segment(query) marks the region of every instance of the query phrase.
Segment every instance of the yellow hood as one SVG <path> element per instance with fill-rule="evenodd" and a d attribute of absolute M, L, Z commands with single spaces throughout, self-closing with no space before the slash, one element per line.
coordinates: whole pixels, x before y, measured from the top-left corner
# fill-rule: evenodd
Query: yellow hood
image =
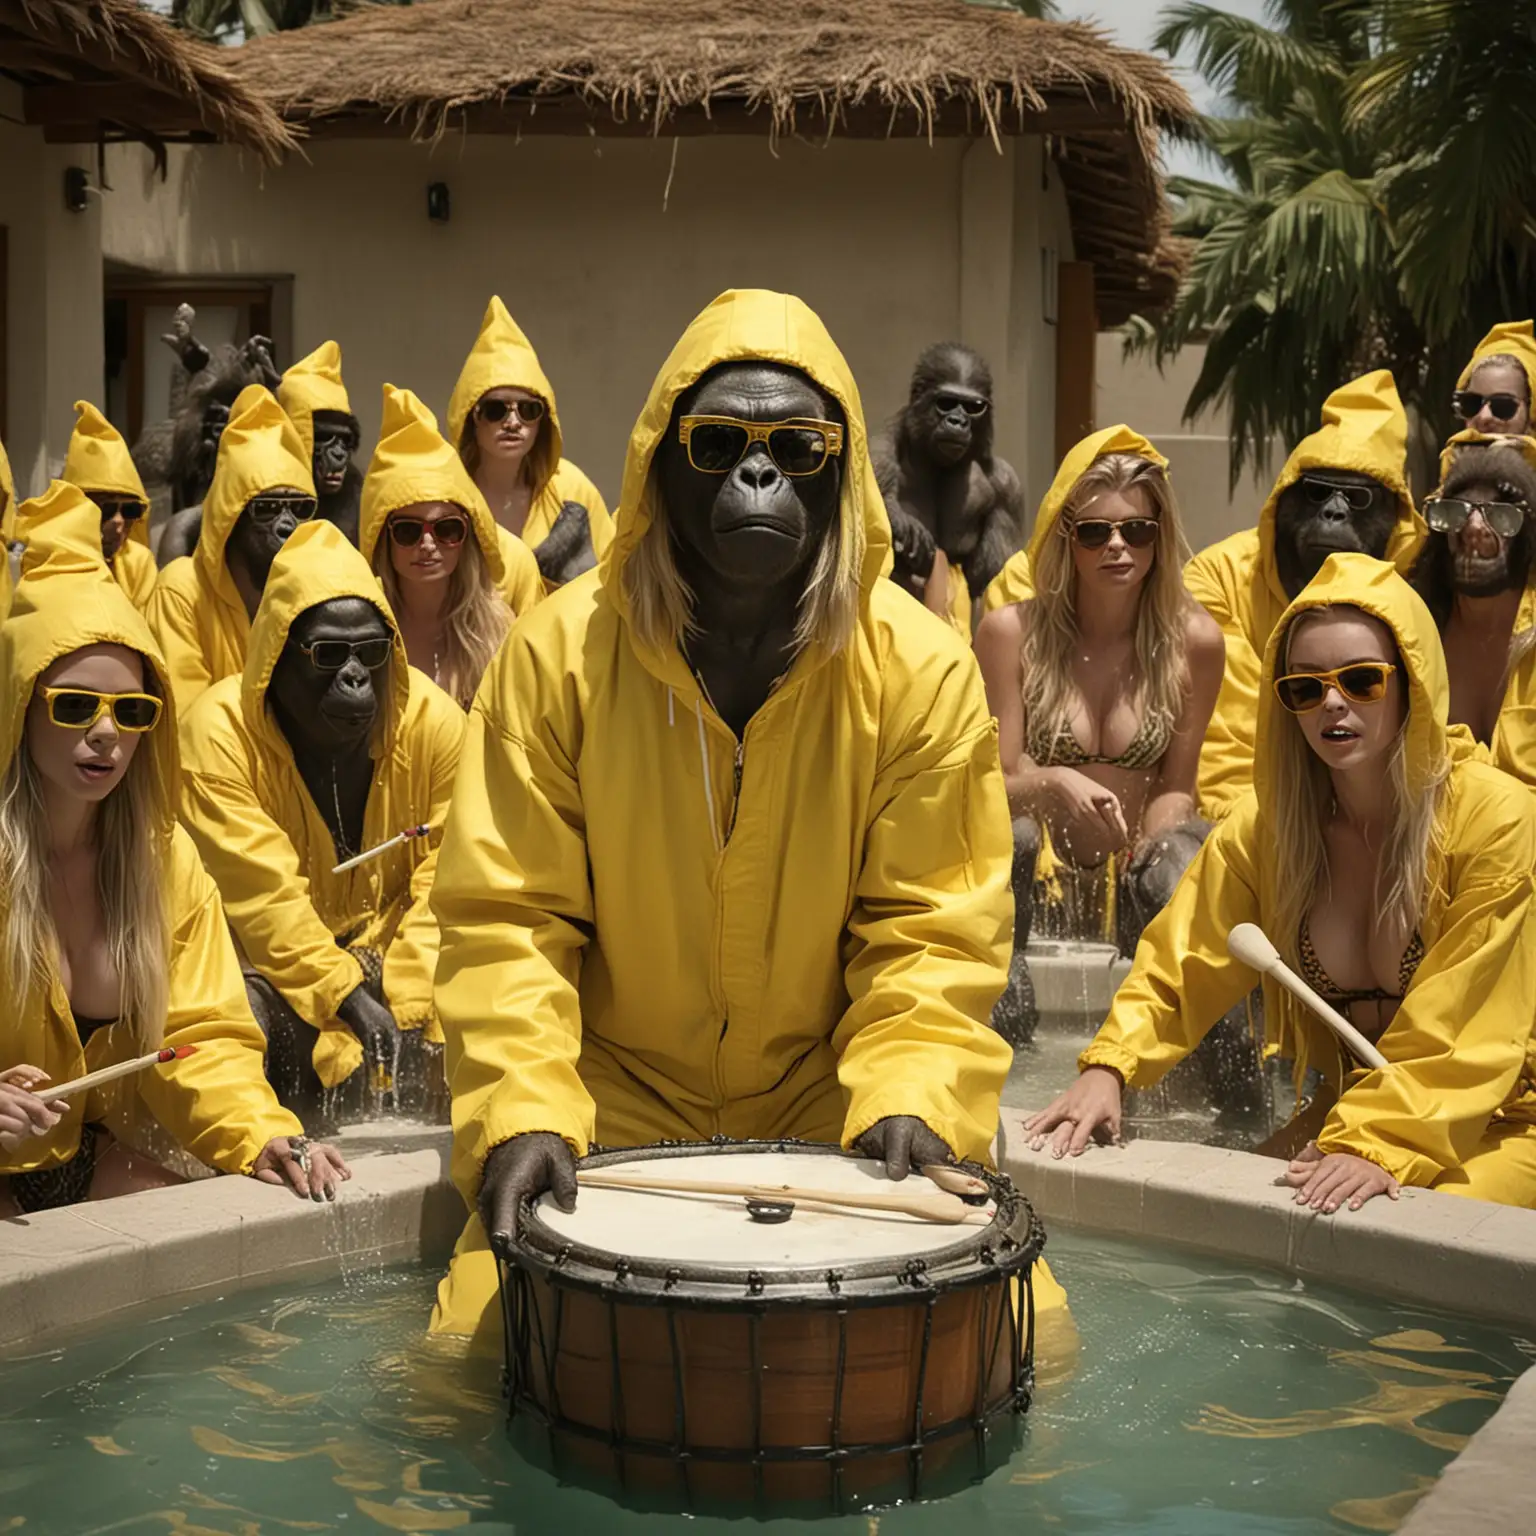
<path fill-rule="evenodd" d="M 124 438 L 93 404 L 82 400 L 75 402 L 77 421 L 69 441 L 61 479 L 86 491 L 108 491 L 138 500 L 148 509 L 150 500 Z M 128 537 L 148 548 L 148 520 L 146 515 L 129 523 Z"/>
<path fill-rule="evenodd" d="M 379 584 L 364 558 L 339 529 L 327 520 L 316 518 L 301 525 L 277 553 L 252 625 L 241 687 L 241 709 L 247 727 L 256 739 L 276 743 L 279 733 L 266 712 L 266 692 L 293 623 L 304 611 L 334 599 L 356 597 L 366 600 L 382 614 L 394 637 L 391 702 L 383 730 L 383 756 L 393 753 L 400 720 L 404 720 L 410 692 L 407 655 L 399 631 Z"/>
<path fill-rule="evenodd" d="M 310 455 L 293 423 L 270 391 L 259 385 L 249 385 L 238 396 L 219 444 L 215 473 L 204 503 L 201 530 L 193 558 L 205 582 L 216 588 L 227 576 L 224 564 L 225 544 L 249 499 L 280 487 L 292 487 L 307 495 L 315 496 Z"/>
<path fill-rule="evenodd" d="M 312 459 L 314 443 L 313 415 L 317 411 L 331 411 L 353 415 L 341 373 L 341 350 L 336 342 L 329 340 L 285 371 L 278 385 L 277 400 L 292 421 L 304 446 L 307 461 Z"/>
<path fill-rule="evenodd" d="M 453 389 L 448 410 L 448 439 L 457 452 L 469 414 L 483 395 L 496 388 L 521 388 L 540 397 L 546 404 L 546 415 L 531 457 L 532 493 L 535 500 L 558 468 L 563 454 L 563 440 L 555 394 L 532 346 L 499 297 L 493 295 L 487 306 L 478 336 Z"/>
<path fill-rule="evenodd" d="M 712 368 L 728 361 L 761 360 L 797 368 L 838 401 L 846 418 L 840 511 L 844 558 L 858 577 L 865 602 L 889 561 L 890 527 L 869 454 L 867 431 L 858 389 L 847 363 L 818 316 L 799 298 L 764 290 L 731 290 L 720 295 L 691 322 L 659 372 L 629 440 L 613 542 L 600 560 L 600 576 L 617 610 L 627 618 L 628 606 L 622 583 L 623 566 L 654 518 L 651 465 L 679 397 Z"/>
<path fill-rule="evenodd" d="M 457 505 L 467 513 L 493 585 L 502 587 L 505 577 L 505 564 L 495 523 L 488 506 L 452 445 L 439 434 L 435 416 L 414 393 L 385 383 L 379 439 L 363 485 L 360 526 L 360 553 L 370 566 L 388 517 L 398 509 L 423 502 L 443 502 Z"/>
<path fill-rule="evenodd" d="M 1469 427 L 1456 433 L 1446 441 L 1439 458 L 1439 483 L 1443 485 L 1457 454 L 1466 447 L 1476 445 L 1508 446 L 1513 448 L 1536 469 L 1536 437 L 1512 434 L 1487 434 Z"/>
<path fill-rule="evenodd" d="M 1533 333 L 1533 321 L 1527 319 L 1520 321 L 1506 321 L 1494 326 L 1477 345 L 1471 358 L 1458 379 L 1458 389 L 1467 387 L 1472 375 L 1483 360 L 1496 355 L 1512 356 L 1517 359 L 1524 371 L 1534 399 L 1536 396 L 1536 337 Z"/>
<path fill-rule="evenodd" d="M 1062 511 L 1075 485 L 1097 459 L 1109 454 L 1130 454 L 1149 460 L 1166 471 L 1168 462 L 1148 440 L 1127 425 L 1119 424 L 1101 430 L 1079 441 L 1064 457 L 1038 511 L 1033 531 L 1025 553 L 1031 570 L 1046 540 L 1053 534 Z"/>
<path fill-rule="evenodd" d="M 19 520 L 32 529 L 7 621 L 0 628 L 0 676 L 4 683 L 5 707 L 0 716 L 0 770 L 8 769 L 22 739 L 25 716 L 37 677 L 59 657 L 91 644 L 116 643 L 142 654 L 153 671 L 166 708 L 161 722 L 151 734 L 148 745 L 159 757 L 165 784 L 175 785 L 178 771 L 174 712 L 168 674 L 160 648 L 143 618 L 119 586 L 101 555 L 99 510 L 77 486 L 56 479 L 42 496 L 21 505 Z"/>

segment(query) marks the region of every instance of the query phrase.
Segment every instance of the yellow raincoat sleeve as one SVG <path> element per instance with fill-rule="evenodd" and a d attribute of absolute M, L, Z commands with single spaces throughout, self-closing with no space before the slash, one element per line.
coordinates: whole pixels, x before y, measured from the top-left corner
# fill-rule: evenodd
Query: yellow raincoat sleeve
<path fill-rule="evenodd" d="M 1012 940 L 1011 831 L 993 721 L 989 718 L 978 670 L 967 651 L 934 648 L 933 663 L 944 663 L 936 689 L 924 690 L 920 676 L 898 696 L 905 724 L 873 787 L 873 807 L 850 916 L 845 976 L 850 1002 L 833 1035 L 839 1080 L 849 1099 L 842 1141 L 846 1147 L 882 1117 L 917 1115 L 962 1158 L 983 1157 L 996 1130 L 999 1097 L 1013 1054 L 988 1021 L 1005 983 Z"/>
<path fill-rule="evenodd" d="M 265 1039 L 252 1015 L 218 891 L 203 866 L 187 833 L 178 827 L 171 844 L 174 915 L 169 977 L 169 1007 L 163 1043 L 169 1047 L 196 1046 L 195 1054 L 166 1069 L 153 1069 L 127 1081 L 137 1087 L 152 1114 L 188 1153 L 223 1172 L 248 1174 L 261 1151 L 273 1138 L 301 1134 L 300 1120 L 279 1104 L 264 1075 Z"/>
<path fill-rule="evenodd" d="M 300 1017 L 318 1029 L 344 1028 L 335 1017 L 337 1006 L 364 980 L 359 962 L 340 947 L 313 907 L 299 855 L 287 833 L 261 804 L 242 759 L 245 749 L 233 739 L 225 717 L 225 703 L 237 699 L 238 680 L 231 680 L 188 720 L 187 735 L 201 737 L 194 767 L 186 766 L 182 778 L 182 818 L 222 896 L 232 929 L 249 964 L 271 982 Z"/>
<path fill-rule="evenodd" d="M 152 592 L 143 613 L 164 655 L 178 719 L 185 721 L 193 704 L 211 685 L 214 680 L 204 655 L 194 604 L 196 581 L 191 557 L 181 557 L 166 566 Z"/>
<path fill-rule="evenodd" d="M 560 1134 L 583 1156 L 593 1133 L 596 1108 L 576 1069 L 582 1043 L 579 986 L 583 952 L 596 926 L 587 862 L 585 817 L 576 766 L 580 724 L 574 681 L 542 666 L 518 627 L 492 664 L 471 714 L 431 902 L 442 932 L 436 996 L 445 1036 L 455 1135 L 454 1173 L 462 1190 L 478 1188 L 480 1166 L 494 1145 L 535 1129 Z"/>
<path fill-rule="evenodd" d="M 112 563 L 113 574 L 128 597 L 141 612 L 146 609 L 156 586 L 159 572 L 153 554 L 146 546 L 129 539 L 119 549 Z"/>
<path fill-rule="evenodd" d="M 497 525 L 497 535 L 505 573 L 503 584 L 501 589 L 514 614 L 520 619 L 539 602 L 545 591 L 542 574 L 532 551 L 526 543 L 508 530 Z"/>
<path fill-rule="evenodd" d="M 439 950 L 439 927 L 429 905 L 438 863 L 441 832 L 432 839 L 427 853 L 413 869 L 410 884 L 411 903 L 388 948 L 384 963 L 384 993 L 401 1027 L 425 1027 L 428 1039 L 437 1043 L 443 1038 L 435 1007 L 433 985 Z M 426 820 L 435 828 L 442 828 L 446 822 L 466 727 L 466 717 L 457 704 L 413 671 L 412 678 L 413 714 L 417 714 L 416 694 L 425 696 L 411 740 L 412 759 L 418 764 L 427 760 L 430 783 L 430 813 Z"/>
<path fill-rule="evenodd" d="M 1226 937 L 1235 924 L 1261 920 L 1255 854 L 1257 831 L 1256 803 L 1251 794 L 1213 831 L 1180 880 L 1169 903 L 1146 927 L 1136 950 L 1132 970 L 1115 994 L 1107 1019 L 1079 1058 L 1078 1067 L 1103 1066 L 1114 1069 L 1127 1085 L 1146 1086 L 1157 1081 L 1198 1045 L 1210 1028 L 1256 984 L 1257 973 L 1230 957 Z"/>
<path fill-rule="evenodd" d="M 1526 1065 L 1536 994 L 1536 928 L 1532 921 L 1532 869 L 1536 862 L 1536 825 L 1526 803 L 1529 793 L 1482 765 L 1467 765 L 1462 775 L 1486 777 L 1497 792 L 1479 795 L 1475 807 L 1452 826 L 1446 878 L 1451 894 L 1440 925 L 1394 1018 L 1378 1044 L 1389 1067 L 1357 1074 L 1335 1105 L 1316 1141 L 1323 1152 L 1350 1152 L 1376 1162 L 1404 1184 L 1427 1186 L 1446 1170 L 1458 1167 L 1477 1149 L 1495 1112 L 1508 1102 Z"/>

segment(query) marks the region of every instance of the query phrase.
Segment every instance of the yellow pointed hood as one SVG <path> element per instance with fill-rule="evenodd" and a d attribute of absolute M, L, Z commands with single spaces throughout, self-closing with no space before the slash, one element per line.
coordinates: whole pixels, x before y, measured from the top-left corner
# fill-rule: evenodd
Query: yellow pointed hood
<path fill-rule="evenodd" d="M 1500 355 L 1512 356 L 1519 362 L 1525 373 L 1533 401 L 1536 402 L 1536 337 L 1533 333 L 1533 320 L 1526 319 L 1519 321 L 1508 321 L 1495 325 L 1477 345 L 1471 358 L 1459 377 L 1457 389 L 1465 388 L 1479 365 L 1487 358 Z"/>
<path fill-rule="evenodd" d="M 841 525 L 843 557 L 858 580 L 865 604 L 890 560 L 890 527 L 869 454 L 868 436 L 859 393 L 850 368 L 819 317 L 799 298 L 766 290 L 731 290 L 720 295 L 691 322 L 659 372 L 629 440 L 613 541 L 599 563 L 600 578 L 619 612 L 627 618 L 629 608 L 622 581 L 624 565 L 655 516 L 651 466 L 679 396 L 719 363 L 759 360 L 798 368 L 840 404 L 848 424 L 842 458 Z M 653 657 L 653 665 L 665 671 L 674 658 Z"/>
<path fill-rule="evenodd" d="M 1260 570 L 1271 591 L 1284 607 L 1287 600 L 1280 582 L 1274 554 L 1276 507 L 1283 492 L 1310 470 L 1339 469 L 1372 476 L 1398 496 L 1399 515 L 1385 555 L 1400 572 L 1410 569 L 1427 530 L 1413 500 L 1406 478 L 1407 418 L 1390 371 L 1377 369 L 1336 389 L 1323 404 L 1320 429 L 1306 437 L 1292 450 L 1259 515 Z"/>
<path fill-rule="evenodd" d="M 368 601 L 382 614 L 394 637 L 392 695 L 382 735 L 384 757 L 393 754 L 411 691 L 405 646 L 378 581 L 357 548 L 329 520 L 317 518 L 301 524 L 275 557 L 252 625 L 241 687 L 241 708 L 247 727 L 257 739 L 275 743 L 281 735 L 267 713 L 265 694 L 294 622 L 306 610 L 334 599 L 356 597 Z"/>
<path fill-rule="evenodd" d="M 1466 448 L 1477 446 L 1504 446 L 1513 448 L 1536 469 L 1536 437 L 1512 434 L 1486 434 L 1468 426 L 1447 439 L 1439 458 L 1439 484 L 1443 485 L 1455 458 Z"/>
<path fill-rule="evenodd" d="M 500 589 L 505 579 L 505 564 L 492 512 L 451 444 L 439 434 L 434 414 L 413 392 L 384 384 L 380 436 L 363 484 L 360 524 L 360 551 L 369 567 L 389 516 L 398 509 L 422 502 L 443 502 L 457 505 L 468 514 L 492 584 Z"/>
<path fill-rule="evenodd" d="M 1079 441 L 1062 460 L 1051 485 L 1040 505 L 1031 537 L 1025 553 L 1031 569 L 1046 541 L 1054 532 L 1062 511 L 1078 481 L 1098 459 L 1110 454 L 1128 454 L 1149 460 L 1166 472 L 1168 461 L 1147 439 L 1127 425 L 1117 424 L 1100 430 Z"/>
<path fill-rule="evenodd" d="M 157 754 L 166 785 L 175 786 L 178 769 L 174 711 L 169 679 L 161 650 L 142 616 L 120 587 L 101 555 L 99 510 L 76 485 L 56 479 L 42 496 L 21 505 L 20 518 L 32 528 L 8 618 L 0 628 L 0 677 L 3 681 L 5 705 L 0 717 L 0 774 L 7 770 L 22 739 L 25 717 L 38 676 L 58 658 L 86 646 L 110 642 L 140 652 L 153 672 L 165 710 L 147 745 Z"/>
<path fill-rule="evenodd" d="M 277 400 L 292 421 L 303 443 L 307 460 L 312 461 L 314 442 L 313 418 L 316 411 L 330 411 L 353 415 L 341 374 L 342 358 L 339 345 L 334 340 L 327 340 L 284 372 L 277 389 Z"/>
<path fill-rule="evenodd" d="M 61 478 L 85 491 L 108 491 L 138 500 L 148 510 L 150 500 L 124 438 L 96 407 L 86 400 L 75 401 L 77 420 L 69 441 Z M 128 525 L 128 537 L 148 548 L 148 518 L 144 515 Z"/>
<path fill-rule="evenodd" d="M 468 416 L 483 395 L 496 388 L 521 388 L 540 397 L 546 404 L 546 414 L 530 458 L 532 493 L 535 500 L 556 471 L 563 455 L 563 437 L 554 390 L 541 366 L 534 349 L 499 297 L 491 296 L 476 340 L 451 394 L 447 417 L 448 439 L 457 452 Z"/>
<path fill-rule="evenodd" d="M 213 587 L 228 577 L 224 562 L 225 544 L 247 502 L 255 496 L 284 486 L 315 496 L 310 456 L 292 422 L 269 390 L 259 385 L 249 385 L 237 397 L 219 445 L 214 478 L 204 502 L 201 530 L 193 557 L 205 581 Z"/>

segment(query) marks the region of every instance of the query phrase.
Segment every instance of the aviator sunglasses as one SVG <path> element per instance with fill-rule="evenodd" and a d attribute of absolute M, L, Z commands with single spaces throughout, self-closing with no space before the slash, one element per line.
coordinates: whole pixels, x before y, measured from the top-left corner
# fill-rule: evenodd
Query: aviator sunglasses
<path fill-rule="evenodd" d="M 686 448 L 691 467 L 706 474 L 727 474 L 743 460 L 754 443 L 762 443 L 779 471 L 792 479 L 818 474 L 829 457 L 840 455 L 843 448 L 843 428 L 836 423 L 806 418 L 774 423 L 753 422 L 723 416 L 687 415 L 679 419 L 679 442 Z"/>
<path fill-rule="evenodd" d="M 54 725 L 75 730 L 87 731 L 106 713 L 110 712 L 115 726 L 123 732 L 140 733 L 151 730 L 159 719 L 162 709 L 162 699 L 142 692 L 106 693 L 89 689 L 44 686 L 38 691 L 48 707 L 49 719 Z"/>
<path fill-rule="evenodd" d="M 1496 420 L 1509 421 L 1516 417 L 1524 404 L 1518 397 L 1508 393 L 1498 393 L 1486 395 L 1470 390 L 1456 390 L 1453 395 L 1453 410 L 1462 420 L 1471 420 L 1481 412 L 1485 404 Z"/>
<path fill-rule="evenodd" d="M 947 414 L 957 409 L 962 409 L 971 419 L 977 419 L 986 414 L 990 404 L 987 400 L 967 397 L 944 393 L 934 395 L 934 403 L 940 413 Z"/>
<path fill-rule="evenodd" d="M 1372 487 L 1342 484 L 1311 475 L 1303 475 L 1302 484 L 1309 501 L 1315 505 L 1323 506 L 1336 495 L 1343 497 L 1352 511 L 1365 511 L 1372 505 L 1375 493 Z"/>
<path fill-rule="evenodd" d="M 1522 526 L 1528 509 L 1521 503 L 1474 503 L 1461 499 L 1431 498 L 1424 503 L 1423 511 L 1426 522 L 1433 531 L 1444 533 L 1458 533 L 1465 527 L 1474 511 L 1480 512 L 1490 529 L 1504 539 L 1514 538 Z"/>
<path fill-rule="evenodd" d="M 1159 522 L 1154 518 L 1130 518 L 1120 521 L 1101 519 L 1077 519 L 1061 530 L 1082 547 L 1089 550 L 1104 548 L 1117 530 L 1127 546 L 1137 549 L 1145 549 L 1154 544 L 1158 536 Z"/>
<path fill-rule="evenodd" d="M 1275 679 L 1274 688 L 1281 705 L 1294 714 L 1308 713 L 1322 705 L 1330 687 L 1335 687 L 1347 699 L 1355 703 L 1378 702 L 1385 695 L 1389 678 L 1397 669 L 1394 664 L 1373 661 L 1354 663 L 1331 671 L 1299 672 Z"/>
<path fill-rule="evenodd" d="M 317 498 L 302 495 L 262 494 L 251 498 L 245 505 L 245 510 L 256 524 L 269 525 L 277 521 L 284 513 L 289 513 L 297 522 L 305 522 L 314 517 L 318 509 Z"/>
<path fill-rule="evenodd" d="M 475 410 L 480 420 L 492 424 L 501 422 L 514 412 L 523 423 L 530 424 L 537 422 L 544 416 L 546 408 L 543 401 L 535 398 L 510 400 L 498 398 L 484 398 L 477 403 Z"/>
<path fill-rule="evenodd" d="M 408 548 L 418 546 L 425 532 L 429 531 L 436 545 L 443 548 L 454 548 L 463 544 L 468 532 L 468 520 L 460 515 L 447 515 L 431 521 L 416 517 L 402 516 L 391 518 L 388 524 L 390 536 L 395 545 Z"/>
<path fill-rule="evenodd" d="M 391 659 L 394 643 L 393 636 L 381 636 L 355 642 L 340 640 L 322 640 L 297 647 L 315 669 L 322 672 L 335 672 L 341 670 L 354 656 L 364 668 L 371 672 L 384 667 Z"/>

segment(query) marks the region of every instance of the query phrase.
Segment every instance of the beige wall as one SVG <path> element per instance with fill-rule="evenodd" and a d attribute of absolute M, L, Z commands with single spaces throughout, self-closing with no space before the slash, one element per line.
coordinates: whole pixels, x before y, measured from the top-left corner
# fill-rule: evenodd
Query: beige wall
<path fill-rule="evenodd" d="M 1150 439 L 1167 458 L 1190 546 L 1197 551 L 1229 534 L 1253 525 L 1285 455 L 1274 453 L 1266 470 L 1249 468 L 1235 489 L 1229 489 L 1228 440 L 1225 418 L 1208 411 L 1188 425 L 1182 419 L 1184 406 L 1204 361 L 1204 346 L 1185 347 L 1160 373 L 1148 358 L 1122 359 L 1123 339 L 1118 332 L 1105 332 L 1098 337 L 1096 423 L 1102 427 L 1124 421 Z"/>
<path fill-rule="evenodd" d="M 63 202 L 63 171 L 72 163 L 88 168 L 95 183 L 92 149 L 45 145 L 40 131 L 19 126 L 22 109 L 19 89 L 0 83 L 0 224 L 7 226 L 9 258 L 7 355 L 8 407 L 5 441 L 20 495 L 39 493 L 61 465 L 74 419 L 72 404 L 79 397 L 98 398 L 103 388 L 101 201 L 94 196 L 84 213 L 68 213 Z M 143 149 L 131 153 L 147 159 Z"/>
<path fill-rule="evenodd" d="M 1064 197 L 1054 173 L 1042 191 L 1039 140 L 1008 141 L 1003 152 L 968 140 L 784 142 L 738 137 L 638 140 L 475 136 L 428 147 L 394 140 L 313 143 L 304 158 L 264 171 L 228 148 L 173 148 L 164 185 L 130 151 L 113 149 L 102 239 L 108 258 L 158 274 L 292 277 L 293 349 L 300 354 L 330 336 L 341 343 L 352 401 L 370 444 L 377 425 L 381 382 L 413 387 L 441 414 L 490 292 L 499 292 L 530 335 L 557 390 L 568 451 L 614 499 L 626 441 L 654 374 L 688 320 L 722 288 L 760 285 L 797 292 L 821 314 L 852 364 L 872 427 L 902 404 L 912 363 L 924 344 L 960 336 L 990 356 L 998 374 L 998 447 L 1031 483 L 1048 474 L 1054 404 L 1054 337 L 1042 314 L 1040 246 L 1070 256 Z M 438 179 L 450 184 L 453 218 L 445 227 L 426 219 L 426 185 Z"/>

